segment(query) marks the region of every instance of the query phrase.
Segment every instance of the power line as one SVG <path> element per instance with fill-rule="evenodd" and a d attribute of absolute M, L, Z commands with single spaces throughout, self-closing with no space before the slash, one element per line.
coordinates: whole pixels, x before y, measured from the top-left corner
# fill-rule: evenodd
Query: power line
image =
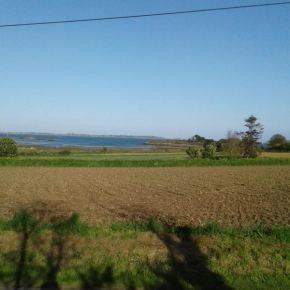
<path fill-rule="evenodd" d="M 16 27 L 23 26 L 32 26 L 39 25 L 58 24 L 71 23 L 82 22 L 100 21 L 111 20 L 115 20 L 135 18 L 151 17 L 162 16 L 172 15 L 185 14 L 194 13 L 209 12 L 227 10 L 238 9 L 249 8 L 253 8 L 269 6 L 286 5 L 290 4 L 290 1 L 286 2 L 284 2 L 268 3 L 258 4 L 239 6 L 224 7 L 194 10 L 180 11 L 160 13 L 150 14 L 137 15 L 125 16 L 110 17 L 98 18 L 86 19 L 68 20 L 56 21 L 42 22 L 30 23 L 8 24 L 0 25 L 0 28 Z"/>

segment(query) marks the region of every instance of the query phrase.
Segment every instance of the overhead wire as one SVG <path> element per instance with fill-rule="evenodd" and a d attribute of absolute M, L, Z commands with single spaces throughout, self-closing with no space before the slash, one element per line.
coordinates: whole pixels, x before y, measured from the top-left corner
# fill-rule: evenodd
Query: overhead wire
<path fill-rule="evenodd" d="M 98 18 L 77 19 L 73 20 L 48 21 L 44 22 L 19 23 L 15 24 L 6 24 L 0 25 L 0 28 L 18 27 L 25 26 L 49 25 L 54 24 L 76 23 L 81 22 L 105 21 L 115 20 L 128 19 L 136 18 L 153 17 L 163 16 L 176 15 L 195 13 L 212 12 L 217 11 L 221 11 L 237 9 L 254 8 L 270 6 L 289 5 L 290 1 L 286 1 L 288 2 L 283 2 L 267 3 L 247 5 L 237 6 L 222 7 L 218 8 L 213 8 L 193 10 L 179 11 L 148 14 L 133 15 L 125 16 L 106 17 Z"/>

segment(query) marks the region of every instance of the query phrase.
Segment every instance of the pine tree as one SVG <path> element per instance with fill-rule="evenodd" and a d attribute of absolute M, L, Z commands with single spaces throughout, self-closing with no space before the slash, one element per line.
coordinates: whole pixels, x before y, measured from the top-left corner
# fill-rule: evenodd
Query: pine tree
<path fill-rule="evenodd" d="M 257 123 L 257 118 L 252 115 L 251 116 L 245 119 L 244 120 L 246 124 L 245 125 L 248 129 L 247 131 L 239 133 L 241 134 L 244 147 L 244 157 L 248 158 L 252 158 L 257 157 L 257 152 L 256 143 L 262 136 L 264 128 L 260 123 Z"/>

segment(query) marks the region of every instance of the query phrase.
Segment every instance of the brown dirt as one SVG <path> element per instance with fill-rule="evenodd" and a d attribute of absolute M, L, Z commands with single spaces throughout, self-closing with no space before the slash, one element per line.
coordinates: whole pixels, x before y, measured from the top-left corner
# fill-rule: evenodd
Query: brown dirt
<path fill-rule="evenodd" d="M 267 157 L 280 158 L 284 157 L 286 158 L 290 158 L 290 152 L 278 153 L 280 152 L 262 152 L 261 157 Z"/>
<path fill-rule="evenodd" d="M 152 216 L 159 220 L 167 223 L 200 225 L 210 221 L 234 225 L 246 225 L 260 223 L 271 225 L 290 225 L 290 166 L 254 166 L 252 167 L 221 167 L 159 168 L 82 168 L 0 167 L 0 198 L 1 202 L 0 219 L 9 219 L 14 212 L 26 208 L 31 210 L 40 216 L 44 214 L 46 219 L 63 218 L 74 212 L 78 212 L 83 220 L 90 224 L 108 224 L 114 221 L 143 220 Z"/>

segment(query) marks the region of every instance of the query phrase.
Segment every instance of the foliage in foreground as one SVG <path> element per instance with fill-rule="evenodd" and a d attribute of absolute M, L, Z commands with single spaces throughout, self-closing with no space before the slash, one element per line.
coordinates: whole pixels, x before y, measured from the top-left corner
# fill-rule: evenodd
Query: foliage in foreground
<path fill-rule="evenodd" d="M 51 288 L 70 287 L 88 289 L 112 288 L 125 289 L 135 289 L 140 287 L 147 289 L 289 289 L 290 283 L 288 276 L 290 272 L 290 227 L 279 228 L 258 226 L 244 229 L 225 227 L 212 223 L 196 228 L 192 228 L 188 226 L 177 227 L 159 224 L 152 218 L 142 224 L 132 223 L 119 223 L 108 226 L 89 226 L 81 222 L 76 213 L 66 220 L 53 223 L 46 223 L 36 218 L 28 211 L 23 211 L 15 214 L 11 220 L 0 222 L 0 240 L 2 244 L 0 255 L 0 283 L 7 287 L 13 286 L 17 289 L 23 286 L 32 287 Z M 163 251 L 164 255 L 156 254 L 153 260 L 150 256 L 158 240 L 160 244 L 157 251 Z M 140 240 L 148 233 L 147 244 L 140 245 Z M 149 239 L 157 240 L 150 245 Z M 132 247 L 121 248 L 124 244 Z M 17 235 L 12 234 L 17 231 Z"/>

